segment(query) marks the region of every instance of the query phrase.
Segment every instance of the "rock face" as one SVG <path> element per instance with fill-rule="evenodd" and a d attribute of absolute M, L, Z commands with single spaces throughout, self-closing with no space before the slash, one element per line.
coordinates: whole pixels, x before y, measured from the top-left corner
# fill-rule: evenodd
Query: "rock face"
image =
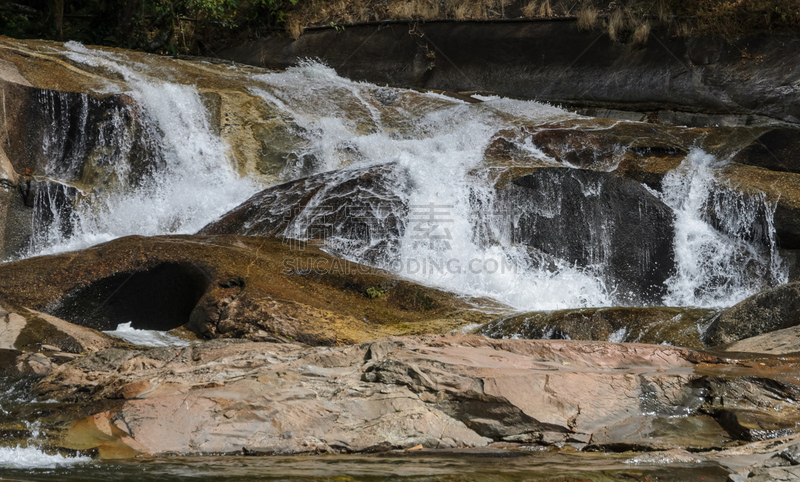
<path fill-rule="evenodd" d="M 123 238 L 86 250 L 54 256 L 41 257 L 0 265 L 0 298 L 16 305 L 29 306 L 51 313 L 75 324 L 103 330 L 114 330 L 119 323 L 132 322 L 133 328 L 167 330 L 183 326 L 203 337 L 242 337 L 261 340 L 292 339 L 312 344 L 344 344 L 401 334 L 443 333 L 471 323 L 488 321 L 490 316 L 470 307 L 491 302 L 461 299 L 457 296 L 397 279 L 385 272 L 331 257 L 311 245 L 302 250 L 274 238 L 223 236 L 168 236 L 155 238 L 133 237 Z"/>
<path fill-rule="evenodd" d="M 519 178 L 498 192 L 497 214 L 508 220 L 512 243 L 530 246 L 577 266 L 599 268 L 610 287 L 618 291 L 621 301 L 639 303 L 658 303 L 666 290 L 664 283 L 671 275 L 674 268 L 673 244 L 674 232 L 674 216 L 672 210 L 640 184 L 609 173 L 567 168 L 547 168 Z"/>
<path fill-rule="evenodd" d="M 796 395 L 796 385 L 770 382 L 768 373 L 786 372 L 797 360 L 748 367 L 746 362 L 719 359 L 699 352 L 666 346 L 560 341 L 495 340 L 464 335 L 442 337 L 396 338 L 346 347 L 308 349 L 297 345 L 218 340 L 189 347 L 158 348 L 145 351 L 108 350 L 61 366 L 37 384 L 34 391 L 42 397 L 108 407 L 69 424 L 53 439 L 58 446 L 79 449 L 97 448 L 108 456 L 142 453 L 270 453 L 359 452 L 418 446 L 436 448 L 481 446 L 497 441 L 547 445 L 563 443 L 609 450 L 689 448 L 696 450 L 725 447 L 738 436 L 724 431 L 715 418 L 722 402 L 729 411 L 767 402 L 756 410 L 775 417 L 781 430 L 793 430 L 797 409 L 771 410 L 769 399 Z M 732 364 L 742 366 L 734 377 L 729 375 Z M 733 398 L 747 389 L 749 397 Z"/>
<path fill-rule="evenodd" d="M 397 86 L 420 87 L 452 91 L 489 91 L 512 96 L 593 108 L 593 112 L 605 109 L 649 111 L 652 116 L 679 124 L 725 125 L 734 122 L 744 125 L 764 120 L 764 116 L 796 124 L 800 118 L 800 92 L 796 87 L 800 72 L 787 70 L 784 65 L 800 63 L 800 39 L 790 36 L 754 36 L 727 42 L 721 39 L 692 39 L 671 37 L 664 32 L 654 31 L 646 44 L 638 49 L 615 43 L 594 31 L 580 31 L 573 21 L 498 23 L 435 22 L 411 27 L 406 24 L 348 26 L 342 33 L 337 29 L 308 30 L 296 41 L 276 37 L 263 39 L 221 52 L 222 57 L 253 65 L 283 68 L 305 58 L 316 57 L 337 68 L 339 74 L 353 79 Z M 436 54 L 433 62 L 428 51 Z"/>
<path fill-rule="evenodd" d="M 770 130 L 761 135 L 732 159 L 739 163 L 761 167 L 775 171 L 782 171 L 796 173 L 800 173 L 800 129 L 783 128 Z"/>
<path fill-rule="evenodd" d="M 499 318 L 481 327 L 476 333 L 497 339 L 508 338 L 587 340 L 665 344 L 696 348 L 706 347 L 699 338 L 704 325 L 712 320 L 717 311 L 705 309 L 648 307 L 636 308 L 616 307 L 618 308 L 597 308 L 526 313 Z"/>
<path fill-rule="evenodd" d="M 719 317 L 711 323 L 705 335 L 705 341 L 708 346 L 727 344 L 773 331 L 800 325 L 800 283 L 794 282 L 773 289 L 759 293 L 720 313 Z"/>
<path fill-rule="evenodd" d="M 720 177 L 737 190 L 744 193 L 753 194 L 763 193 L 767 199 L 775 205 L 774 218 L 774 227 L 781 247 L 791 249 L 800 249 L 800 199 L 797 195 L 800 191 L 800 174 L 770 170 L 761 167 L 732 164 L 721 170 Z"/>
<path fill-rule="evenodd" d="M 0 349 L 33 350 L 42 345 L 48 345 L 62 351 L 70 353 L 93 352 L 111 347 L 113 343 L 108 336 L 90 329 L 74 325 L 58 318 L 43 313 L 28 309 L 22 309 L 16 312 L 8 312 L 0 306 Z"/>
<path fill-rule="evenodd" d="M 206 226 L 197 233 L 202 235 L 233 234 L 251 236 L 276 236 L 324 244 L 329 252 L 346 252 L 374 265 L 378 259 L 391 259 L 397 252 L 399 240 L 405 230 L 405 216 L 409 210 L 402 196 L 408 182 L 403 172 L 394 164 L 355 170 L 349 169 L 320 174 L 270 188 L 258 193 L 220 219 Z"/>

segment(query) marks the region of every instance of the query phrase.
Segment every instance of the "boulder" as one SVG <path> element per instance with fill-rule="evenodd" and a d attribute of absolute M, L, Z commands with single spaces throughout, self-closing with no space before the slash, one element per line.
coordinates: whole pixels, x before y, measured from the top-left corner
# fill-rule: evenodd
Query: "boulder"
<path fill-rule="evenodd" d="M 800 353 L 800 324 L 792 327 L 773 331 L 737 341 L 724 347 L 724 351 L 735 352 L 762 353 L 764 354 L 781 355 L 795 353 Z"/>
<path fill-rule="evenodd" d="M 41 350 L 60 351 L 77 354 L 94 352 L 111 347 L 114 343 L 110 337 L 92 329 L 75 325 L 50 315 L 29 309 L 22 309 L 9 312 L 0 307 L 0 349 L 12 349 L 22 351 L 37 351 Z"/>
<path fill-rule="evenodd" d="M 671 276 L 674 269 L 673 243 L 674 233 L 674 215 L 671 209 L 640 183 L 619 177 L 612 173 L 566 168 L 542 168 L 535 172 L 516 179 L 498 192 L 495 204 L 496 216 L 510 234 L 510 243 L 533 247 L 576 266 L 594 270 L 606 280 L 607 285 L 621 304 L 658 303 L 666 292 L 665 281 Z"/>
<path fill-rule="evenodd" d="M 794 282 L 756 294 L 723 311 L 719 315 L 709 326 L 704 336 L 704 342 L 709 346 L 729 344 L 744 339 L 783 329 L 800 325 L 800 282 Z"/>
<path fill-rule="evenodd" d="M 555 339 L 587 340 L 665 344 L 697 348 L 703 348 L 700 333 L 718 310 L 685 308 L 645 307 L 617 307 L 613 308 L 594 308 L 525 313 L 503 317 L 486 324 L 476 332 L 492 338 Z"/>
<path fill-rule="evenodd" d="M 258 193 L 241 205 L 200 230 L 199 235 L 233 234 L 247 236 L 277 236 L 325 246 L 329 252 L 343 254 L 374 264 L 394 260 L 405 228 L 405 216 L 409 210 L 403 196 L 408 181 L 403 171 L 394 164 L 359 169 L 346 169 L 319 174 L 266 189 Z"/>
<path fill-rule="evenodd" d="M 324 253 L 314 246 L 299 248 L 281 239 L 229 236 L 168 236 L 148 238 L 135 236 L 120 239 L 82 251 L 28 259 L 0 265 L 0 298 L 16 305 L 33 307 L 79 325 L 101 330 L 113 330 L 121 323 L 131 322 L 133 328 L 165 331 L 182 326 L 204 338 L 239 337 L 266 340 L 293 339 L 312 344 L 343 344 L 402 334 L 443 333 L 471 323 L 488 321 L 491 316 L 473 308 L 481 305 L 498 307 L 489 301 L 471 300 L 399 279 L 386 272 L 338 259 Z"/>

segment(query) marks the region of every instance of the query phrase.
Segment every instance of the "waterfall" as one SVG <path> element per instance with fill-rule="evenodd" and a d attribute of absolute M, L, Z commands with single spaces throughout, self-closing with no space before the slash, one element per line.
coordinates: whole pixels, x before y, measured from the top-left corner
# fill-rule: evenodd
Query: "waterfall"
<path fill-rule="evenodd" d="M 543 218 L 560 216 L 557 189 L 550 198 L 531 196 L 524 209 L 504 214 L 495 184 L 498 174 L 509 169 L 553 166 L 578 172 L 575 165 L 555 161 L 527 139 L 517 143 L 522 157 L 497 166 L 486 161 L 486 153 L 498 131 L 587 119 L 542 103 L 481 96 L 482 103 L 472 104 L 433 93 L 423 94 L 342 79 L 333 69 L 311 61 L 277 73 L 238 73 L 238 85 L 285 118 L 298 142 L 285 156 L 286 164 L 276 178 L 286 181 L 335 170 L 322 184 L 343 183 L 370 168 L 381 166 L 401 175 L 386 176 L 382 189 L 337 193 L 338 197 L 370 195 L 371 216 L 401 218 L 399 230 L 385 247 L 378 238 L 356 243 L 342 231 L 327 239 L 329 253 L 384 268 L 412 280 L 470 296 L 493 298 L 520 310 L 549 310 L 642 303 L 624 291 L 621 275 L 652 262 L 646 253 L 629 262 L 635 266 L 614 270 L 609 223 L 597 219 L 587 236 L 587 262 L 577 262 L 520 242 L 514 234 L 533 212 Z M 117 109 L 95 142 L 106 154 L 94 163 L 112 169 L 109 184 L 90 193 L 42 190 L 41 216 L 49 216 L 47 233 L 40 234 L 31 255 L 81 248 L 128 234 L 192 233 L 248 198 L 261 186 L 238 175 L 227 146 L 211 126 L 197 87 L 158 79 L 159 74 L 118 54 L 90 49 L 70 41 L 63 54 L 72 61 L 105 69 L 125 79 L 132 105 Z M 666 294 L 660 302 L 667 305 L 716 307 L 731 305 L 762 288 L 787 281 L 777 251 L 772 217 L 775 207 L 762 196 L 742 196 L 715 178 L 716 158 L 694 149 L 679 168 L 665 177 L 662 192 L 641 192 L 667 206 L 674 220 L 674 271 L 665 284 Z M 323 188 L 316 193 L 282 235 L 299 239 L 308 238 L 331 189 Z M 78 185 L 80 180 L 62 172 L 68 148 L 62 132 L 49 141 L 45 150 L 54 161 L 43 176 Z M 587 202 L 602 197 L 615 166 L 604 166 L 604 178 L 575 177 Z M 51 199 L 67 204 L 70 199 L 88 195 L 65 216 Z M 85 122 L 77 113 L 68 120 L 79 132 Z M 109 136 L 114 132 L 136 132 L 126 137 Z M 76 146 L 70 152 L 87 152 L 89 148 Z M 53 117 L 66 110 L 52 107 Z M 391 188 L 392 200 L 380 191 Z"/>
<path fill-rule="evenodd" d="M 714 172 L 725 164 L 700 150 L 692 150 L 680 166 L 665 176 L 663 183 L 663 199 L 676 213 L 676 233 L 674 242 L 677 270 L 668 283 L 669 293 L 665 300 L 666 305 L 688 305 L 704 307 L 729 306 L 761 290 L 788 282 L 788 274 L 778 254 L 773 219 L 776 204 L 768 201 L 763 193 L 748 195 L 738 193 L 718 180 Z"/>
<path fill-rule="evenodd" d="M 42 216 L 37 216 L 30 255 L 52 253 L 83 248 L 126 235 L 190 234 L 237 205 L 258 189 L 256 182 L 239 176 L 225 145 L 209 124 L 208 114 L 196 87 L 158 80 L 157 73 L 147 77 L 148 66 L 127 62 L 118 54 L 87 48 L 75 42 L 67 42 L 65 55 L 72 61 L 102 67 L 126 80 L 132 105 L 112 111 L 105 123 L 108 127 L 97 132 L 96 150 L 107 155 L 100 159 L 94 159 L 92 167 L 104 167 L 111 172 L 110 181 L 97 187 L 88 199 L 74 205 L 74 210 L 50 222 L 42 222 Z M 80 171 L 72 159 L 79 156 L 64 156 L 63 151 L 71 138 L 81 149 L 72 149 L 86 157 L 86 115 L 70 122 L 62 118 L 69 107 L 55 99 L 51 103 L 60 107 L 51 109 L 55 126 L 69 127 L 68 132 L 47 132 L 44 151 L 49 161 L 42 178 L 74 181 Z M 88 96 L 80 96 L 78 111 L 87 112 Z M 51 210 L 53 205 L 43 198 L 38 214 Z M 58 211 L 63 212 L 64 204 L 63 199 Z"/>

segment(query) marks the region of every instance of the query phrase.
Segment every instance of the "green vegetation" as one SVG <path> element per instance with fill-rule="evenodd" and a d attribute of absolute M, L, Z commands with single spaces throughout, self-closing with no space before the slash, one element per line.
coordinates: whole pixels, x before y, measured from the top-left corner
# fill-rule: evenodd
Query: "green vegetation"
<path fill-rule="evenodd" d="M 219 39 L 234 40 L 239 37 L 243 38 L 263 36 L 275 30 L 283 31 L 288 11 L 297 5 L 298 0 L 80 0 L 73 1 L 57 0 L 27 0 L 25 6 L 6 0 L 0 0 L 0 32 L 5 35 L 21 38 L 40 38 L 62 40 L 75 40 L 85 43 L 138 49 L 166 54 L 213 52 L 220 44 Z"/>
<path fill-rule="evenodd" d="M 21 1 L 0 0 L 0 32 L 8 36 L 76 40 L 87 43 L 140 49 L 167 54 L 212 54 L 221 47 L 272 34 L 300 37 L 305 27 L 329 26 L 341 32 L 346 24 L 383 20 L 409 20 L 417 22 L 438 19 L 449 19 L 454 21 L 565 17 L 576 18 L 580 29 L 604 31 L 615 41 L 623 43 L 641 43 L 647 41 L 652 28 L 664 29 L 674 35 L 720 35 L 730 38 L 756 32 L 800 32 L 800 0 L 629 0 L 625 2 L 604 0 L 174 0 L 26 0 L 23 5 Z"/>
<path fill-rule="evenodd" d="M 379 287 L 374 286 L 366 289 L 365 293 L 368 298 L 372 299 L 376 299 L 381 297 L 387 292 Z"/>

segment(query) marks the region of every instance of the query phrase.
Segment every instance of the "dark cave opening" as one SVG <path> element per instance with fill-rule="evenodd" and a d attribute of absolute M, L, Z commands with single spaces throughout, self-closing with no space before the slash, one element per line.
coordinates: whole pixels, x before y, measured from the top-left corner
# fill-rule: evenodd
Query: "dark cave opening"
<path fill-rule="evenodd" d="M 95 281 L 69 294 L 51 314 L 76 324 L 100 330 L 115 330 L 119 324 L 130 322 L 133 328 L 140 329 L 167 331 L 187 323 L 191 312 L 208 287 L 209 277 L 200 269 L 190 264 L 174 263 L 162 263 L 146 270 L 120 273 Z"/>

